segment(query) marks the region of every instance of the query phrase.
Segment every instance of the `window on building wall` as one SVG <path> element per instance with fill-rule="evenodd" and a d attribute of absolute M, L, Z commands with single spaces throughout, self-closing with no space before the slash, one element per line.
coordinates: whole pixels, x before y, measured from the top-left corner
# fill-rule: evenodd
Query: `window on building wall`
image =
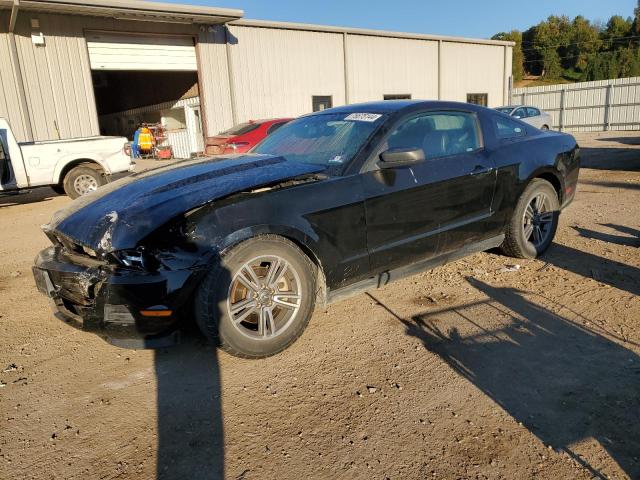
<path fill-rule="evenodd" d="M 164 127 L 168 130 L 177 130 L 186 129 L 186 123 L 185 108 L 173 108 L 175 109 L 165 110 L 161 112 Z"/>
<path fill-rule="evenodd" d="M 384 100 L 409 100 L 412 98 L 411 94 L 384 94 L 383 97 Z"/>
<path fill-rule="evenodd" d="M 488 106 L 488 94 L 486 93 L 469 93 L 471 94 L 467 94 L 467 103 L 475 104 L 477 105 L 484 106 Z"/>
<path fill-rule="evenodd" d="M 332 108 L 332 96 L 312 96 L 312 111 L 315 112 L 322 111 L 327 109 Z"/>

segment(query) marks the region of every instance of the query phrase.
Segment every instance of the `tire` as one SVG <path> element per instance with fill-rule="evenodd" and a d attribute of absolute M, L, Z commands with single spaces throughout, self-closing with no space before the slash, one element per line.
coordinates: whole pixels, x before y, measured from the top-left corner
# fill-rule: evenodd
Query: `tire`
<path fill-rule="evenodd" d="M 559 202 L 557 193 L 552 185 L 545 180 L 536 178 L 526 187 L 519 199 L 505 233 L 505 239 L 501 247 L 502 251 L 507 255 L 518 258 L 533 259 L 544 253 L 552 242 L 557 229 L 559 216 Z M 541 197 L 545 200 L 541 204 L 537 203 Z M 539 209 L 537 205 L 543 205 Z"/>
<path fill-rule="evenodd" d="M 84 194 L 95 190 L 106 183 L 102 170 L 85 165 L 79 165 L 70 170 L 66 175 L 63 181 L 64 190 L 67 195 L 73 199 L 77 198 Z"/>
<path fill-rule="evenodd" d="M 302 333 L 310 320 L 315 306 L 316 278 L 315 266 L 299 248 L 287 239 L 274 235 L 261 235 L 240 243 L 224 254 L 206 275 L 196 293 L 195 319 L 202 332 L 210 339 L 218 342 L 222 349 L 235 356 L 246 358 L 263 358 L 277 354 L 292 344 Z M 271 272 L 275 272 L 275 281 L 269 282 Z M 252 290 L 249 283 L 259 287 Z"/>
<path fill-rule="evenodd" d="M 66 194 L 66 192 L 63 186 L 59 184 L 55 184 L 57 185 L 52 185 L 50 186 L 53 191 L 57 194 L 62 195 Z"/>
<path fill-rule="evenodd" d="M 546 131 L 550 130 L 548 129 L 550 128 L 546 125 L 543 125 L 541 128 L 541 130 Z"/>

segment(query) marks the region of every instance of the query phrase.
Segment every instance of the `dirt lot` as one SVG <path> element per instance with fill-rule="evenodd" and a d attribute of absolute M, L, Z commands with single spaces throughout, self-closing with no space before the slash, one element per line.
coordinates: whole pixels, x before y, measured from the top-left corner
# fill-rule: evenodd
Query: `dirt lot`
<path fill-rule="evenodd" d="M 294 346 L 276 357 L 258 361 L 239 360 L 207 346 L 197 334 L 188 335 L 183 346 L 160 351 L 122 350 L 53 319 L 46 299 L 37 293 L 29 270 L 35 254 L 49 243 L 38 227 L 69 200 L 47 189 L 0 200 L 0 479 L 177 478 L 181 479 L 418 478 L 490 478 L 523 479 L 640 478 L 640 132 L 579 135 L 587 168 L 582 172 L 577 201 L 563 214 L 555 244 L 541 260 L 519 261 L 486 252 L 317 311 L 307 331 Z"/>

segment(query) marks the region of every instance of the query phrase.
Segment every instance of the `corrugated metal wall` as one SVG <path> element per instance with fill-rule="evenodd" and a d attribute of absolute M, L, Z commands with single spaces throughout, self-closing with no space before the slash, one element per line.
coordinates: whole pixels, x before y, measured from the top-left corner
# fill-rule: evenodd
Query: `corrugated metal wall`
<path fill-rule="evenodd" d="M 11 53 L 10 46 L 10 35 L 7 31 L 7 27 L 9 20 L 8 12 L 0 11 L 0 117 L 6 118 L 9 122 L 16 137 L 21 140 L 29 140 L 28 129 L 20 98 L 20 92 L 15 74 L 15 67 Z"/>
<path fill-rule="evenodd" d="M 505 100 L 505 61 L 504 56 L 506 47 L 502 46 L 485 45 L 462 43 L 455 43 L 443 41 L 441 55 L 442 80 L 441 91 L 443 100 L 449 100 L 466 102 L 468 93 L 488 93 L 488 106 L 493 107 L 502 105 Z"/>
<path fill-rule="evenodd" d="M 205 123 L 205 131 L 208 136 L 213 136 L 222 131 L 227 129 L 233 125 L 233 121 L 229 80 L 227 72 L 226 38 L 225 27 L 220 25 L 204 28 L 199 33 L 197 48 L 199 63 L 199 74 L 201 106 Z"/>
<path fill-rule="evenodd" d="M 83 18 L 55 15 L 20 15 L 16 25 L 16 41 L 22 74 L 24 81 L 28 108 L 33 130 L 34 140 L 49 140 L 98 135 L 99 131 L 88 57 L 82 30 Z M 44 32 L 46 44 L 42 46 L 34 45 L 31 40 L 30 18 L 38 18 L 40 22 L 40 31 Z"/>
<path fill-rule="evenodd" d="M 229 25 L 229 44 L 225 27 L 130 21 L 75 15 L 57 15 L 23 11 L 19 14 L 15 37 L 26 94 L 26 103 L 32 124 L 34 141 L 99 135 L 99 128 L 85 35 L 87 31 L 193 36 L 197 40 L 200 92 L 206 135 L 211 136 L 231 126 L 235 120 L 283 116 L 296 116 L 312 111 L 312 95 L 331 95 L 335 106 L 345 104 L 347 91 L 351 102 L 381 99 L 384 94 L 411 94 L 413 98 L 437 98 L 439 74 L 443 99 L 466 101 L 466 93 L 488 93 L 490 106 L 501 104 L 508 81 L 504 46 L 442 41 L 441 62 L 443 72 L 438 72 L 438 41 L 358 34 L 277 27 Z M 11 64 L 3 61 L 0 65 L 0 74 L 3 84 L 0 99 L 0 115 L 9 116 L 20 141 L 27 140 L 25 115 L 21 114 Z M 32 44 L 30 21 L 37 18 L 45 38 L 44 47 Z M 8 49 L 8 36 L 0 32 L 0 54 Z M 8 24 L 8 12 L 2 11 L 3 28 Z M 346 57 L 343 46 L 347 42 Z"/>
<path fill-rule="evenodd" d="M 549 112 L 553 117 L 553 128 L 569 131 L 603 131 L 608 129 L 615 130 L 637 130 L 640 126 L 640 76 L 620 79 L 513 89 L 511 103 L 532 105 Z"/>
<path fill-rule="evenodd" d="M 343 39 L 341 34 L 238 26 L 232 25 L 229 29 L 234 38 L 230 47 L 233 79 L 236 95 L 236 108 L 237 120 L 241 122 L 251 119 L 275 117 L 298 116 L 312 111 L 312 95 L 332 95 L 334 106 L 345 104 L 344 89 L 344 70 Z"/>
<path fill-rule="evenodd" d="M 378 37 L 361 35 L 348 35 L 346 39 L 347 43 L 347 60 L 349 99 L 350 103 L 381 100 L 385 94 L 411 94 L 413 99 L 438 99 L 438 41 Z"/>
<path fill-rule="evenodd" d="M 198 26 L 190 25 L 130 21 L 93 17 L 22 12 L 18 17 L 15 34 L 21 70 L 24 79 L 28 108 L 33 127 L 34 141 L 100 135 L 85 34 L 85 30 L 101 30 L 138 33 L 184 35 L 198 36 L 200 32 Z M 40 28 L 45 38 L 45 46 L 40 46 L 32 44 L 30 22 L 32 18 L 40 20 Z M 200 54 L 202 60 L 208 61 L 211 56 L 208 48 Z M 22 141 L 27 140 L 27 136 L 18 131 L 18 138 Z M 0 48 L 4 45 L 0 39 Z M 2 21 L 5 26 L 9 21 Z"/>

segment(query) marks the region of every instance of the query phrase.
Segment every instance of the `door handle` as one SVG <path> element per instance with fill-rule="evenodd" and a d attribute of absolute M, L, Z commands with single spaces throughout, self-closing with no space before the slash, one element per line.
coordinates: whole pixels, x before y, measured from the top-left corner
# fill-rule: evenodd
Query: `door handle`
<path fill-rule="evenodd" d="M 482 165 L 476 165 L 472 171 L 469 173 L 472 175 L 476 175 L 480 174 L 489 173 L 493 170 L 493 168 L 484 166 Z"/>

